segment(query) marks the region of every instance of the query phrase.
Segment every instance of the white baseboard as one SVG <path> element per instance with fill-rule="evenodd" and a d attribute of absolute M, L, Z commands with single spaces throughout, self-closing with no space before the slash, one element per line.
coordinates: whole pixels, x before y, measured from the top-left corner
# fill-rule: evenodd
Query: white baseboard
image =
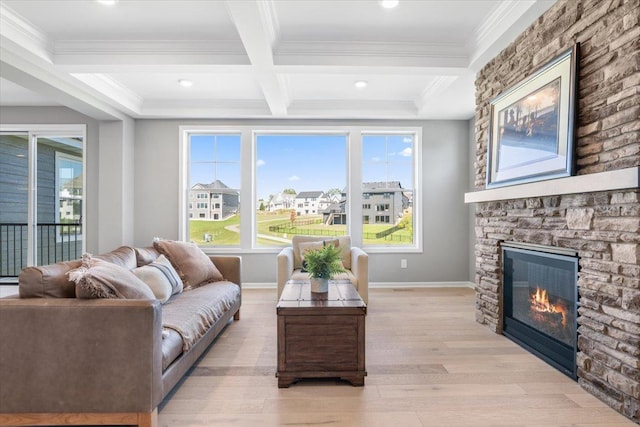
<path fill-rule="evenodd" d="M 475 283 L 468 281 L 455 281 L 451 282 L 369 282 L 369 288 L 445 288 L 455 288 L 462 287 L 475 288 Z M 273 282 L 250 282 L 248 283 L 243 283 L 241 287 L 248 289 L 276 289 L 277 285 Z"/>
<path fill-rule="evenodd" d="M 475 283 L 468 281 L 452 281 L 448 282 L 369 282 L 369 288 L 416 288 L 458 288 L 460 287 L 475 288 Z"/>

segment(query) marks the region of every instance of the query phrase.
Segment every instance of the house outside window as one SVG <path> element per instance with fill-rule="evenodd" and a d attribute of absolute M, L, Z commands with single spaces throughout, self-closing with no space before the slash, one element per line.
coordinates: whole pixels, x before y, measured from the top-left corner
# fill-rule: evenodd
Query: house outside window
<path fill-rule="evenodd" d="M 415 155 L 418 147 L 415 134 L 396 133 L 363 134 L 362 143 L 362 183 L 363 199 L 371 200 L 371 206 L 375 206 L 375 213 L 385 212 L 390 214 L 372 216 L 375 222 L 367 227 L 363 223 L 363 236 L 364 246 L 391 246 L 398 247 L 415 246 L 416 236 L 416 227 L 414 203 L 415 189 L 417 185 L 417 164 Z M 363 214 L 367 214 L 368 210 L 363 207 Z"/>
<path fill-rule="evenodd" d="M 202 200 L 208 201 L 196 203 L 195 208 L 188 208 L 188 240 L 203 246 L 240 246 L 240 229 L 238 225 L 240 221 L 240 198 L 241 164 L 240 160 L 241 138 L 239 133 L 221 133 L 202 131 L 186 132 L 185 138 L 185 149 L 187 153 L 189 176 L 189 199 Z M 209 204 L 209 200 L 217 200 Z"/>

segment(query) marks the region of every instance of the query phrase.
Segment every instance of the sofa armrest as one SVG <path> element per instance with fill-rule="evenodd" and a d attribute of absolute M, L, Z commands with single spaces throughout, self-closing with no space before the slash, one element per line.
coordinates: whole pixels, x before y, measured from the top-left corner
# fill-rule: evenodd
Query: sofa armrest
<path fill-rule="evenodd" d="M 291 276 L 293 272 L 294 268 L 294 256 L 293 247 L 284 247 L 277 256 L 277 298 L 279 299 L 284 287 L 284 286 Z"/>
<path fill-rule="evenodd" d="M 162 381 L 162 327 L 160 302 L 153 300 L 144 300 L 48 298 L 29 299 L 4 299 L 0 300 L 0 392 L 0 413 L 57 413 L 66 412 L 79 413 L 152 412 L 163 398 Z"/>
<path fill-rule="evenodd" d="M 233 256 L 213 255 L 209 257 L 226 280 L 234 283 L 242 287 L 241 270 L 241 256 Z"/>
<path fill-rule="evenodd" d="M 358 247 L 351 247 L 351 261 L 352 263 L 351 268 L 352 272 L 357 279 L 358 288 L 358 292 L 365 303 L 368 304 L 368 254 Z"/>

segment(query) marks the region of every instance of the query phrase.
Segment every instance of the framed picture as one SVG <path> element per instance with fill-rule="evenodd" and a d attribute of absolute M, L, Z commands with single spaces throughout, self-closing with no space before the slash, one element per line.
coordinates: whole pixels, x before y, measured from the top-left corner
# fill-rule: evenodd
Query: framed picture
<path fill-rule="evenodd" d="M 487 188 L 503 186 L 574 175 L 574 120 L 576 96 L 576 82 L 579 46 L 576 44 L 573 48 L 563 53 L 532 75 L 494 99 L 490 105 L 489 140 L 487 162 Z"/>

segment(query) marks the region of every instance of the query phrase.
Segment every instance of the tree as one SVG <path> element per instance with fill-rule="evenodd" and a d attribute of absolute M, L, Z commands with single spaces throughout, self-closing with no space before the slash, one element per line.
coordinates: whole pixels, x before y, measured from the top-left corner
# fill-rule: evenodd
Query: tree
<path fill-rule="evenodd" d="M 291 228 L 292 226 L 293 228 L 296 217 L 296 212 L 293 208 L 290 213 L 290 216 Z"/>
<path fill-rule="evenodd" d="M 259 210 L 261 211 L 265 211 L 266 208 L 265 207 L 264 202 L 261 202 L 260 205 Z"/>
<path fill-rule="evenodd" d="M 327 196 L 332 196 L 336 195 L 339 196 L 342 194 L 342 190 L 338 188 L 331 188 L 333 189 L 329 189 L 326 193 Z"/>
<path fill-rule="evenodd" d="M 297 194 L 296 190 L 292 188 L 287 188 L 289 189 L 284 189 L 283 192 L 285 194 L 291 194 L 295 195 Z"/>

